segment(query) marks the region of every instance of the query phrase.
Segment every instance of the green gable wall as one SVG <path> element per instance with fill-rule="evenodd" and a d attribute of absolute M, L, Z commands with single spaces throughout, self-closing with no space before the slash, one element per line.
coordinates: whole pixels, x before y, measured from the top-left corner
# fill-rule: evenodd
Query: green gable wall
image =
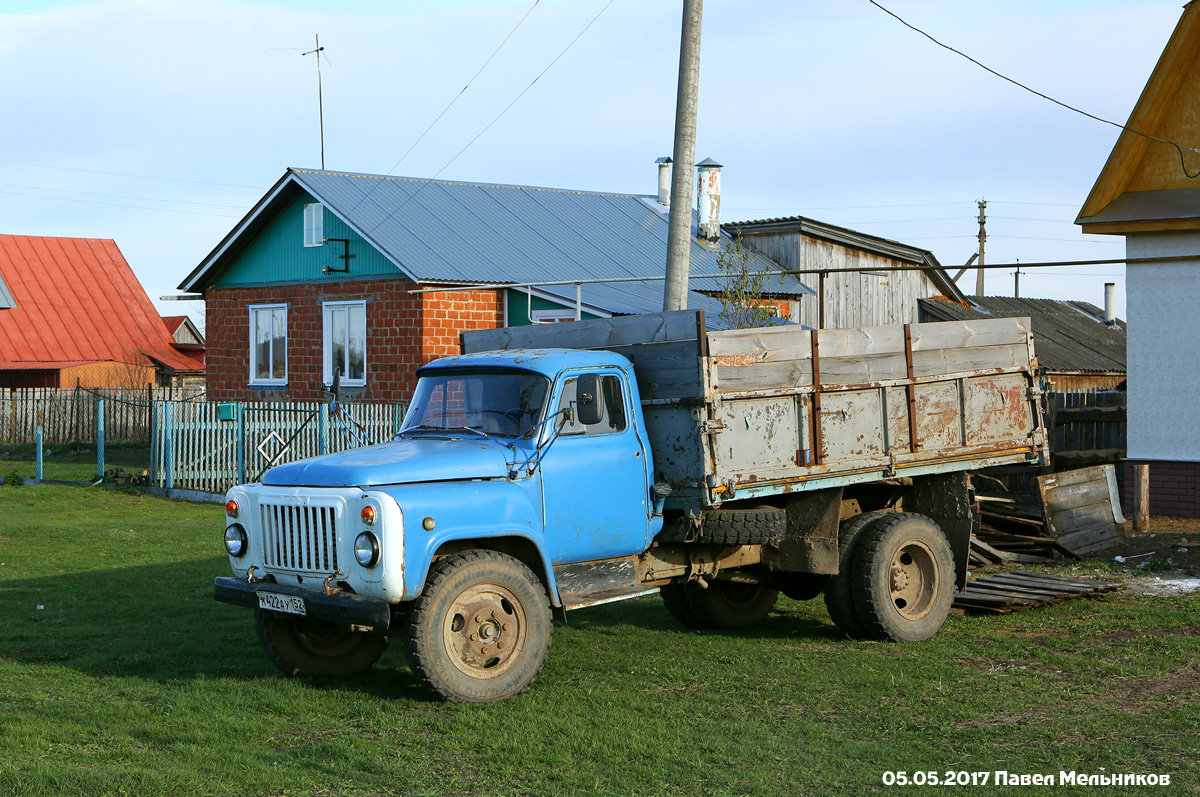
<path fill-rule="evenodd" d="M 330 242 L 318 247 L 303 247 L 303 206 L 317 200 L 304 193 L 286 207 L 234 263 L 217 278 L 214 285 L 221 287 L 270 283 L 317 282 L 325 280 L 356 279 L 372 276 L 404 276 L 399 269 L 328 210 L 324 211 L 323 229 L 325 238 L 349 239 L 349 253 L 355 256 L 349 261 L 350 273 L 322 274 L 322 267 L 342 268 L 346 264 L 339 256 L 344 251 L 341 242 Z"/>
<path fill-rule="evenodd" d="M 531 325 L 530 318 L 529 296 L 524 290 L 510 289 L 507 293 L 507 314 L 506 325 L 514 327 Z M 532 310 L 559 310 L 568 309 L 573 311 L 575 304 L 556 302 L 534 295 L 532 299 Z M 601 317 L 584 311 L 581 315 L 583 320 L 597 319 Z"/>

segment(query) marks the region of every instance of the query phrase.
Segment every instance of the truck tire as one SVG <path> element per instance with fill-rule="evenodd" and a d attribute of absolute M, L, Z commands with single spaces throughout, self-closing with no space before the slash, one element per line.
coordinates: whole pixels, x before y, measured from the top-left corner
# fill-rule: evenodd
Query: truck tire
<path fill-rule="evenodd" d="M 687 628 L 703 628 L 698 617 L 688 601 L 687 594 L 688 584 L 673 583 L 662 586 L 659 591 L 665 607 L 672 617 Z"/>
<path fill-rule="evenodd" d="M 268 658 L 275 666 L 288 676 L 307 675 L 350 675 L 366 671 L 379 659 L 388 643 L 388 637 L 346 630 L 332 623 L 255 608 L 255 628 L 260 644 Z"/>
<path fill-rule="evenodd" d="M 774 574 L 771 585 L 789 598 L 799 601 L 806 601 L 814 599 L 821 595 L 824 587 L 822 575 L 800 572 L 785 572 Z"/>
<path fill-rule="evenodd" d="M 880 519 L 894 513 L 875 511 L 856 515 L 842 522 L 839 531 L 839 570 L 837 574 L 824 576 L 824 600 L 831 619 L 842 632 L 854 640 L 868 637 L 867 629 L 859 619 L 852 595 L 851 580 L 852 564 L 859 537 L 867 526 Z"/>
<path fill-rule="evenodd" d="M 954 568 L 952 550 L 942 530 L 929 518 L 913 513 L 897 513 L 866 526 L 858 542 L 858 551 L 854 557 L 851 575 L 852 594 L 858 617 L 870 637 L 901 642 L 915 642 L 929 639 L 940 630 L 949 614 L 954 594 Z"/>
<path fill-rule="evenodd" d="M 521 694 L 534 682 L 544 666 L 551 642 L 552 626 L 548 595 L 541 582 L 527 566 L 509 555 L 489 550 L 469 550 L 438 561 L 430 569 L 422 595 L 414 601 L 407 632 L 406 653 L 412 671 L 425 687 L 449 701 L 464 703 L 500 701 Z"/>
<path fill-rule="evenodd" d="M 786 510 L 764 506 L 751 509 L 716 509 L 705 512 L 701 519 L 701 526 L 696 538 L 697 542 L 731 545 L 750 545 L 775 543 L 786 533 Z"/>
<path fill-rule="evenodd" d="M 696 618 L 697 628 L 732 630 L 747 628 L 756 625 L 766 618 L 775 605 L 778 595 L 778 591 L 763 584 L 754 584 L 717 580 L 713 580 L 706 589 L 694 583 L 687 584 L 684 591 L 689 607 Z"/>

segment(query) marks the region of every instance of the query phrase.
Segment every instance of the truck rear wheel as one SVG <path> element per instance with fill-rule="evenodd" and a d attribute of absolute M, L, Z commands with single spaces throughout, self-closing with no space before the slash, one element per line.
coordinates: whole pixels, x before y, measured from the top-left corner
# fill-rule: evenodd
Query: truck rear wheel
<path fill-rule="evenodd" d="M 868 635 L 865 627 L 859 618 L 852 596 L 851 579 L 852 563 L 858 539 L 868 525 L 891 513 L 875 511 L 860 514 L 842 521 L 839 532 L 839 573 L 824 576 L 824 600 L 831 619 L 842 632 L 851 638 L 860 639 Z"/>
<path fill-rule="evenodd" d="M 255 629 L 260 643 L 269 660 L 286 675 L 351 675 L 367 670 L 379 659 L 388 643 L 388 637 L 346 630 L 332 623 L 255 608 Z"/>
<path fill-rule="evenodd" d="M 778 595 L 778 591 L 763 584 L 713 580 L 706 589 L 692 582 L 686 585 L 684 594 L 700 628 L 732 630 L 746 628 L 756 625 L 766 618 L 775 605 Z"/>
<path fill-rule="evenodd" d="M 775 507 L 765 506 L 751 509 L 715 509 L 702 513 L 701 526 L 696 538 L 697 542 L 732 545 L 747 545 L 770 544 L 782 539 L 786 531 L 786 511 Z"/>
<path fill-rule="evenodd" d="M 862 532 L 854 558 L 851 576 L 854 603 L 859 619 L 870 636 L 900 642 L 922 641 L 932 637 L 941 629 L 950 611 L 954 589 L 954 568 L 951 548 L 943 532 L 933 521 L 919 514 L 898 513 L 870 524 Z"/>
<path fill-rule="evenodd" d="M 552 628 L 548 596 L 540 581 L 522 562 L 510 556 L 490 550 L 471 550 L 440 560 L 431 567 L 423 594 L 414 602 L 408 628 L 406 652 L 412 670 L 425 687 L 452 702 L 489 702 L 511 698 L 525 691 L 539 675 L 549 653 Z"/>

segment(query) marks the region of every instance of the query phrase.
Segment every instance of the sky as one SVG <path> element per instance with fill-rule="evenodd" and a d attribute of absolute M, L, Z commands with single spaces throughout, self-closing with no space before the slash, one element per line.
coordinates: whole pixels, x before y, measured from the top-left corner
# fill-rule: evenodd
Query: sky
<path fill-rule="evenodd" d="M 330 170 L 644 194 L 656 192 L 656 157 L 671 155 L 682 4 L 679 0 L 324 0 L 0 0 L 0 234 L 113 238 L 162 314 L 203 316 L 198 302 L 163 302 L 289 167 L 320 168 L 321 146 L 314 36 L 320 35 L 325 165 Z M 802 215 L 931 250 L 952 274 L 977 250 L 977 200 L 987 200 L 988 263 L 1120 259 L 1124 238 L 1083 234 L 1073 222 L 1120 131 L 1052 104 L 945 51 L 865 0 L 709 0 L 704 4 L 696 158 L 722 162 L 722 221 Z M 1112 122 L 1125 123 L 1182 11 L 1178 0 L 879 0 L 884 6 L 931 35 L 1029 87 Z M 1124 266 L 1030 268 L 1019 276 L 1021 296 L 1103 302 L 1103 283 L 1116 282 L 1118 315 L 1124 314 Z M 987 294 L 1012 296 L 1016 277 L 1006 269 L 987 272 Z M 975 293 L 973 270 L 958 284 Z"/>

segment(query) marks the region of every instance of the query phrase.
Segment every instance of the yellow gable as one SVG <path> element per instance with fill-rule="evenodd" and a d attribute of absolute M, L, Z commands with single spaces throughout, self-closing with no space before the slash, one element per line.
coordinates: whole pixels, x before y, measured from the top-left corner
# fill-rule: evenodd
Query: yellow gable
<path fill-rule="evenodd" d="M 1200 152 L 1191 152 L 1189 148 L 1200 150 L 1200 3 L 1189 2 L 1125 126 L 1146 135 L 1122 131 L 1076 221 L 1090 233 L 1119 233 L 1171 229 L 1200 229 Z M 1181 145 L 1184 153 L 1171 144 L 1152 140 L 1148 136 Z"/>

